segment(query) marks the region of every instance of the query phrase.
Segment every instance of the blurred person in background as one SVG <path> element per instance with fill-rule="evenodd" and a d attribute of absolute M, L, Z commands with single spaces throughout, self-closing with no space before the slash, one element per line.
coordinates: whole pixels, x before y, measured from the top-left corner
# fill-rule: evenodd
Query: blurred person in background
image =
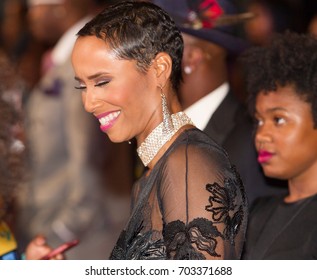
<path fill-rule="evenodd" d="M 316 37 L 317 37 L 317 13 L 316 11 L 316 15 L 314 15 L 309 23 L 307 30 L 308 33 Z"/>
<path fill-rule="evenodd" d="M 308 34 L 312 34 L 313 36 L 317 37 L 317 2 L 314 0 L 307 0 L 305 1 L 306 5 L 306 8 L 305 13 L 307 17 L 307 27 L 306 31 Z"/>
<path fill-rule="evenodd" d="M 257 161 L 257 156 L 253 141 L 253 123 L 243 103 L 239 101 L 238 94 L 234 89 L 230 81 L 229 58 L 233 56 L 237 57 L 247 49 L 248 45 L 239 34 L 243 22 L 253 16 L 246 13 L 239 13 L 233 2 L 229 0 L 209 1 L 189 1 L 177 0 L 173 1 L 157 0 L 156 2 L 168 11 L 174 18 L 180 27 L 184 40 L 183 71 L 183 82 L 180 87 L 179 94 L 181 105 L 197 126 L 205 132 L 227 151 L 231 160 L 237 167 L 243 181 L 250 204 L 258 197 L 270 194 L 284 192 L 285 188 L 276 187 L 284 184 L 265 178 L 260 166 Z M 194 22 L 188 22 L 190 10 L 197 15 Z M 202 6 L 208 7 L 204 12 Z"/>
<path fill-rule="evenodd" d="M 316 37 L 317 37 L 317 14 L 316 12 L 316 16 L 315 16 L 312 18 L 310 23 L 309 24 L 307 32 L 310 34 L 311 34 Z"/>
<path fill-rule="evenodd" d="M 11 70 L 14 74 L 13 78 L 14 82 L 10 87 L 12 94 L 16 96 L 11 98 L 17 98 L 16 95 L 20 95 L 20 99 L 24 99 L 27 98 L 29 92 L 40 78 L 40 67 L 41 57 L 47 46 L 41 42 L 37 41 L 30 32 L 27 22 L 27 5 L 26 0 L 4 0 L 1 2 L 2 6 L 2 14 L 0 22 L 0 44 L 1 56 L 5 58 L 10 66 Z M 17 91 L 14 94 L 13 91 Z"/>
<path fill-rule="evenodd" d="M 28 149 L 29 175 L 28 181 L 19 195 L 17 218 L 17 233 L 24 233 L 17 238 L 25 245 L 36 233 L 42 233 L 54 248 L 67 240 L 80 239 L 80 244 L 66 255 L 71 259 L 105 259 L 108 255 L 129 212 L 129 194 L 132 183 L 132 174 L 130 156 L 130 148 L 128 144 L 116 145 L 106 141 L 92 117 L 86 114 L 82 108 L 81 97 L 74 89 L 74 76 L 70 61 L 70 55 L 78 30 L 100 9 L 116 1 L 70 0 L 29 0 L 29 25 L 34 37 L 54 47 L 43 56 L 42 71 L 42 78 L 31 93 L 25 105 L 25 122 L 26 145 Z"/>
<path fill-rule="evenodd" d="M 14 201 L 15 197 L 19 191 L 19 187 L 24 178 L 25 157 L 25 152 L 24 147 L 20 145 L 19 137 L 16 132 L 16 127 L 20 122 L 20 113 L 16 110 L 14 105 L 4 100 L 1 91 L 0 96 L 0 182 L 0 260 L 14 260 L 23 258 L 36 260 L 39 259 L 53 250 L 46 244 L 46 240 L 41 236 L 36 236 L 28 245 L 24 254 L 20 255 L 18 251 L 18 243 L 16 242 L 14 234 L 11 229 L 15 217 L 12 208 L 14 208 Z M 64 257 L 60 254 L 53 258 L 56 259 L 61 259 Z M 0 76 L 0 81 L 2 81 L 3 76 Z"/>
<path fill-rule="evenodd" d="M 26 17 L 27 9 L 25 1 L 19 0 L 3 0 L 2 3 L 1 30 L 1 35 L 0 39 L 1 47 L 7 54 L 9 58 L 13 61 L 18 60 L 25 50 L 29 36 L 26 23 Z"/>
<path fill-rule="evenodd" d="M 244 27 L 247 40 L 253 45 L 266 45 L 270 43 L 272 38 L 278 33 L 282 33 L 287 30 L 298 32 L 305 32 L 306 26 L 307 14 L 305 14 L 305 5 L 309 0 L 250 0 L 246 2 L 246 10 L 249 12 L 255 14 L 253 18 L 245 22 L 245 27 Z"/>

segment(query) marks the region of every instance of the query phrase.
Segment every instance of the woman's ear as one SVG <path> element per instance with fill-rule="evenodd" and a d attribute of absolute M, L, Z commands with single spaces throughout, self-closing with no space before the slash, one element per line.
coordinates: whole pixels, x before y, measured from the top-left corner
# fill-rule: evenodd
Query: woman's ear
<path fill-rule="evenodd" d="M 172 61 L 171 56 L 166 53 L 162 52 L 157 54 L 154 60 L 154 67 L 156 72 L 156 76 L 158 80 L 158 83 L 163 87 L 165 86 L 170 77 L 172 69 Z"/>

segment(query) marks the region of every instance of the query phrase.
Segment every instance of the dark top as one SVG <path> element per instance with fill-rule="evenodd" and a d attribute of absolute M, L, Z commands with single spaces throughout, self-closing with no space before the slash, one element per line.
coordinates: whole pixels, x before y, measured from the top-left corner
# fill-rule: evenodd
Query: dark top
<path fill-rule="evenodd" d="M 245 234 L 247 219 L 247 208 L 244 188 L 240 179 L 234 168 L 230 164 L 226 154 L 215 142 L 198 129 L 191 129 L 181 133 L 148 175 L 144 174 L 134 185 L 132 195 L 132 214 L 109 259 L 239 259 L 241 255 Z"/>
<path fill-rule="evenodd" d="M 243 259 L 293 259 L 297 260 L 302 259 L 317 259 L 317 194 L 308 198 L 292 203 L 284 203 L 284 196 L 265 197 L 257 200 L 252 208 L 247 232 L 245 251 L 243 255 Z"/>

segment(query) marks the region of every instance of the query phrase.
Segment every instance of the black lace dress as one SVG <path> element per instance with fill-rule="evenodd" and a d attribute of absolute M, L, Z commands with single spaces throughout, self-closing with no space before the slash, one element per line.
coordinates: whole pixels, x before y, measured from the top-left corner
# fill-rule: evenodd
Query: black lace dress
<path fill-rule="evenodd" d="M 225 152 L 220 147 L 201 131 L 195 128 L 183 132 L 170 147 L 154 167 L 151 173 L 140 178 L 134 185 L 132 196 L 132 212 L 126 227 L 122 232 L 116 245 L 111 254 L 110 259 L 135 259 L 163 260 L 168 259 L 239 259 L 241 254 L 244 241 L 247 219 L 247 208 L 244 190 L 241 180 L 235 170 L 230 164 Z"/>

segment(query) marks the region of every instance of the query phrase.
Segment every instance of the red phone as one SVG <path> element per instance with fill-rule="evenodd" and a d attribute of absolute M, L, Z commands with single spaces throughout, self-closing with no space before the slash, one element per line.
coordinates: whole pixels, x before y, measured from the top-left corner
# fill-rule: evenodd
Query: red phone
<path fill-rule="evenodd" d="M 78 245 L 79 241 L 79 240 L 76 239 L 69 242 L 64 243 L 58 247 L 53 250 L 49 253 L 40 259 L 43 260 L 48 260 L 53 257 L 57 255 L 65 252 L 75 246 Z"/>

